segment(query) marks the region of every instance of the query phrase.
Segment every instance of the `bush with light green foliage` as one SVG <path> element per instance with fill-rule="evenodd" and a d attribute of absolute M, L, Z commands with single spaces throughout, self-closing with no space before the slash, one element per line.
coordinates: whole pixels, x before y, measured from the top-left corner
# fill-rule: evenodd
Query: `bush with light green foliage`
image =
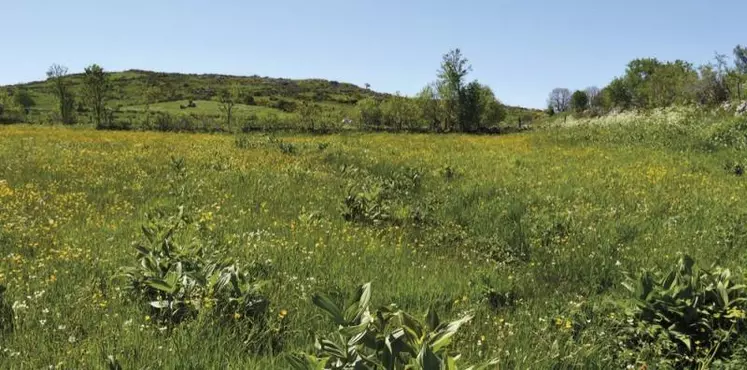
<path fill-rule="evenodd" d="M 170 327 L 197 318 L 208 319 L 213 324 L 237 326 L 251 333 L 255 345 L 262 349 L 268 343 L 278 343 L 279 332 L 271 330 L 268 315 L 269 302 L 262 292 L 266 282 L 258 279 L 229 259 L 223 256 L 222 249 L 215 244 L 205 243 L 198 238 L 187 238 L 181 234 L 188 233 L 188 229 L 199 230 L 202 226 L 191 220 L 181 206 L 176 216 L 157 211 L 148 216 L 149 222 L 142 227 L 143 241 L 135 246 L 138 253 L 135 265 L 122 268 L 118 277 L 124 278 L 129 298 L 146 306 L 149 317 Z"/>
<path fill-rule="evenodd" d="M 643 359 L 660 367 L 687 368 L 708 368 L 717 363 L 728 362 L 733 353 L 747 350 L 742 339 L 747 332 L 747 287 L 727 269 L 716 267 L 710 270 L 697 269 L 692 258 L 684 255 L 669 272 L 645 271 L 636 279 L 624 285 L 635 296 L 635 307 L 628 313 L 627 324 L 621 334 L 628 351 L 627 355 L 639 361 Z"/>
<path fill-rule="evenodd" d="M 437 370 L 458 370 L 457 361 L 461 355 L 448 350 L 449 345 L 460 328 L 472 319 L 473 315 L 466 315 L 452 322 L 442 322 L 434 310 L 430 308 L 423 322 L 393 305 L 380 308 L 372 312 L 370 307 L 371 291 L 371 284 L 367 283 L 358 288 L 346 305 L 340 307 L 330 297 L 320 294 L 313 295 L 312 302 L 327 314 L 338 327 L 333 339 L 317 338 L 315 344 L 317 351 L 316 355 L 302 354 L 288 355 L 288 361 L 295 370 L 335 370 L 350 369 L 373 370 Z M 461 367 L 466 370 L 474 370 L 487 369 L 498 364 L 494 359 L 481 365 Z"/>

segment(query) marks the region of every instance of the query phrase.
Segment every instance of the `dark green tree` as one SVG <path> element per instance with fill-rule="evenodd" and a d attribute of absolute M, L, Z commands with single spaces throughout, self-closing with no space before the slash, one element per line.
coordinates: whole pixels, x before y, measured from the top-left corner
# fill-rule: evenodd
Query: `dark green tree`
<path fill-rule="evenodd" d="M 459 100 L 459 130 L 467 132 L 474 132 L 478 130 L 480 122 L 481 101 L 481 86 L 477 81 L 473 81 L 461 89 Z"/>
<path fill-rule="evenodd" d="M 36 105 L 35 101 L 28 90 L 24 89 L 19 89 L 14 95 L 14 99 L 16 103 L 24 109 L 25 114 L 29 113 L 31 108 Z"/>
<path fill-rule="evenodd" d="M 631 90 L 623 78 L 616 78 L 602 91 L 603 99 L 607 109 L 617 108 L 622 109 L 629 109 L 632 105 L 633 99 Z"/>
<path fill-rule="evenodd" d="M 577 90 L 572 94 L 571 99 L 571 107 L 574 112 L 579 113 L 583 112 L 588 108 L 589 104 L 589 97 L 585 91 Z"/>
<path fill-rule="evenodd" d="M 85 68 L 83 79 L 83 93 L 84 100 L 89 106 L 93 122 L 98 126 L 102 126 L 106 118 L 106 102 L 111 86 L 107 76 L 103 68 L 96 64 L 93 64 Z"/>

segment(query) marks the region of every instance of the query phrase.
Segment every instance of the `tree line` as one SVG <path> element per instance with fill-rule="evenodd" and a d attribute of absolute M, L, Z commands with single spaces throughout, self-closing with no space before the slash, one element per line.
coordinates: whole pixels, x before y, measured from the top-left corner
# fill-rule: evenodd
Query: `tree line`
<path fill-rule="evenodd" d="M 673 62 L 661 61 L 655 58 L 639 58 L 628 63 L 625 73 L 614 79 L 604 88 L 591 87 L 573 92 L 566 88 L 554 88 L 549 95 L 547 113 L 552 114 L 564 112 L 603 114 L 613 110 L 661 108 L 675 105 L 696 104 L 706 107 L 714 107 L 733 100 L 741 100 L 745 98 L 744 86 L 747 81 L 747 48 L 737 44 L 733 51 L 733 61 L 726 55 L 717 53 L 712 62 L 696 67 L 691 63 L 679 59 Z"/>
<path fill-rule="evenodd" d="M 357 102 L 358 119 L 362 127 L 372 129 L 411 130 L 442 132 L 482 132 L 498 130 L 498 125 L 506 116 L 506 109 L 496 97 L 490 87 L 475 80 L 468 83 L 467 76 L 473 69 L 458 47 L 443 55 L 436 81 L 425 86 L 413 99 L 396 94 L 385 99 L 367 98 Z"/>
<path fill-rule="evenodd" d="M 655 58 L 639 58 L 628 63 L 624 74 L 614 79 L 602 89 L 593 86 L 572 92 L 566 88 L 554 88 L 548 98 L 547 115 L 568 112 L 600 115 L 614 110 L 659 108 L 680 104 L 697 104 L 703 106 L 717 106 L 728 101 L 745 99 L 744 85 L 747 80 L 747 48 L 737 44 L 733 51 L 733 62 L 724 54 L 717 54 L 712 62 L 696 67 L 685 60 L 661 61 Z M 359 129 L 370 130 L 453 132 L 496 132 L 507 116 L 507 109 L 496 97 L 492 89 L 476 80 L 469 81 L 468 77 L 473 68 L 458 47 L 443 55 L 435 81 L 427 85 L 414 97 L 405 97 L 398 93 L 390 96 L 366 97 L 355 104 L 355 116 L 343 118 L 345 124 L 357 123 Z M 67 67 L 53 64 L 46 73 L 56 100 L 56 121 L 73 125 L 80 113 L 86 113 L 98 128 L 115 127 L 115 112 L 107 106 L 113 88 L 108 75 L 100 65 L 93 64 L 85 68 L 82 80 L 82 88 L 74 91 Z M 312 131 L 319 131 L 338 126 L 339 114 L 330 114 L 324 106 L 312 101 L 302 101 L 292 104 L 298 127 Z M 234 82 L 220 88 L 215 99 L 219 104 L 223 128 L 228 131 L 236 131 L 235 106 L 253 101 L 253 97 Z M 0 115 L 10 120 L 28 113 L 36 103 L 26 90 L 17 90 L 10 96 L 0 96 Z M 143 93 L 148 102 L 159 100 L 157 88 L 147 88 Z"/>

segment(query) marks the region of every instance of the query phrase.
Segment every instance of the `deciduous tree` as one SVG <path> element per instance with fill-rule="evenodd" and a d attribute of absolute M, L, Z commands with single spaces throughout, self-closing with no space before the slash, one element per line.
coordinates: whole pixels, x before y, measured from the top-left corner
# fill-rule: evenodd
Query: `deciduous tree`
<path fill-rule="evenodd" d="M 37 104 L 27 89 L 20 89 L 15 93 L 13 97 L 16 103 L 23 108 L 25 114 L 28 114 L 31 108 Z"/>
<path fill-rule="evenodd" d="M 741 45 L 737 45 L 733 51 L 735 59 L 735 66 L 738 71 L 743 74 L 747 74 L 747 47 L 742 47 Z"/>
<path fill-rule="evenodd" d="M 356 105 L 359 117 L 359 121 L 362 127 L 362 128 L 371 127 L 377 127 L 381 126 L 382 122 L 382 114 L 380 104 L 380 102 L 374 98 L 369 97 L 358 101 Z"/>
<path fill-rule="evenodd" d="M 241 90 L 239 84 L 231 84 L 229 87 L 221 89 L 218 95 L 219 103 L 220 110 L 224 113 L 226 121 L 227 129 L 229 131 L 231 131 L 232 125 L 233 111 L 236 104 L 240 102 L 241 98 Z"/>
<path fill-rule="evenodd" d="M 571 100 L 571 107 L 573 111 L 579 113 L 584 111 L 588 108 L 589 104 L 589 98 L 586 92 L 580 90 L 576 90 L 572 95 Z"/>
<path fill-rule="evenodd" d="M 601 90 L 596 86 L 591 86 L 587 88 L 586 87 L 585 92 L 589 101 L 589 107 L 594 108 L 600 108 L 601 106 Z"/>
<path fill-rule="evenodd" d="M 414 128 L 418 125 L 417 107 L 410 99 L 397 93 L 383 102 L 381 106 L 382 119 L 385 125 L 398 130 Z"/>
<path fill-rule="evenodd" d="M 100 127 L 106 118 L 106 102 L 107 96 L 111 87 L 106 74 L 101 66 L 96 64 L 92 64 L 84 70 L 83 84 L 84 100 L 89 107 L 93 121 Z"/>
<path fill-rule="evenodd" d="M 496 125 L 503 121 L 506 117 L 507 113 L 503 104 L 499 101 L 490 87 L 486 85 L 480 85 L 480 111 L 479 118 L 480 116 L 479 129 L 486 129 Z"/>
<path fill-rule="evenodd" d="M 633 98 L 630 89 L 623 78 L 615 78 L 602 92 L 604 102 L 610 106 L 604 107 L 610 109 L 612 108 L 627 109 L 631 107 Z"/>
<path fill-rule="evenodd" d="M 57 98 L 60 117 L 64 124 L 70 124 L 74 123 L 74 98 L 69 81 L 66 77 L 68 73 L 68 68 L 54 63 L 47 72 L 48 79 L 52 82 L 55 94 Z"/>
<path fill-rule="evenodd" d="M 425 87 L 417 94 L 416 99 L 417 105 L 422 119 L 429 128 L 434 131 L 438 131 L 442 128 L 441 123 L 442 123 L 441 118 L 442 117 L 437 90 L 434 84 L 430 84 Z"/>
<path fill-rule="evenodd" d="M 554 88 L 550 94 L 548 99 L 548 103 L 553 109 L 556 113 L 565 112 L 570 108 L 571 94 L 570 90 L 566 88 Z"/>
<path fill-rule="evenodd" d="M 460 126 L 459 117 L 465 115 L 462 111 L 462 100 L 464 96 L 462 92 L 467 74 L 471 71 L 471 66 L 466 58 L 462 55 L 461 50 L 458 48 L 452 50 L 443 56 L 440 70 L 438 72 L 438 91 L 444 110 L 444 127 L 447 131 L 455 129 Z"/>

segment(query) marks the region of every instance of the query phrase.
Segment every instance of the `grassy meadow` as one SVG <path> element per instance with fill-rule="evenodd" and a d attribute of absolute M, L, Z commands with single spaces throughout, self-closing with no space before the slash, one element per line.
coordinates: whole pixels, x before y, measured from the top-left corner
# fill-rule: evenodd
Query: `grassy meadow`
<path fill-rule="evenodd" d="M 741 276 L 745 262 L 747 183 L 729 167 L 746 159 L 736 146 L 713 143 L 718 133 L 733 132 L 716 126 L 694 132 L 682 127 L 654 127 L 647 131 L 585 125 L 498 136 L 354 133 L 330 135 L 268 134 L 226 135 L 99 131 L 56 126 L 0 125 L 0 285 L 6 286 L 5 301 L 14 308 L 15 330 L 0 334 L 0 368 L 103 368 L 109 355 L 125 368 L 288 368 L 285 353 L 313 350 L 313 332 L 327 334 L 336 328 L 311 302 L 312 293 L 321 292 L 340 299 L 364 282 L 373 282 L 373 305 L 392 304 L 419 316 L 433 306 L 445 320 L 471 311 L 476 317 L 458 333 L 452 346 L 467 364 L 497 358 L 499 368 L 616 368 L 628 362 L 640 367 L 650 359 L 646 353 L 626 354 L 614 333 L 623 324 L 622 312 L 633 305 L 622 283 L 643 268 L 667 268 L 685 253 L 702 267 L 718 264 Z M 131 297 L 118 274 L 122 267 L 137 265 L 135 243 L 143 239 L 142 227 L 157 210 L 173 216 L 181 206 L 193 225 L 180 231 L 179 240 L 221 250 L 268 284 L 261 289 L 269 302 L 262 335 L 198 318 L 170 326 L 153 318 L 146 304 Z"/>

